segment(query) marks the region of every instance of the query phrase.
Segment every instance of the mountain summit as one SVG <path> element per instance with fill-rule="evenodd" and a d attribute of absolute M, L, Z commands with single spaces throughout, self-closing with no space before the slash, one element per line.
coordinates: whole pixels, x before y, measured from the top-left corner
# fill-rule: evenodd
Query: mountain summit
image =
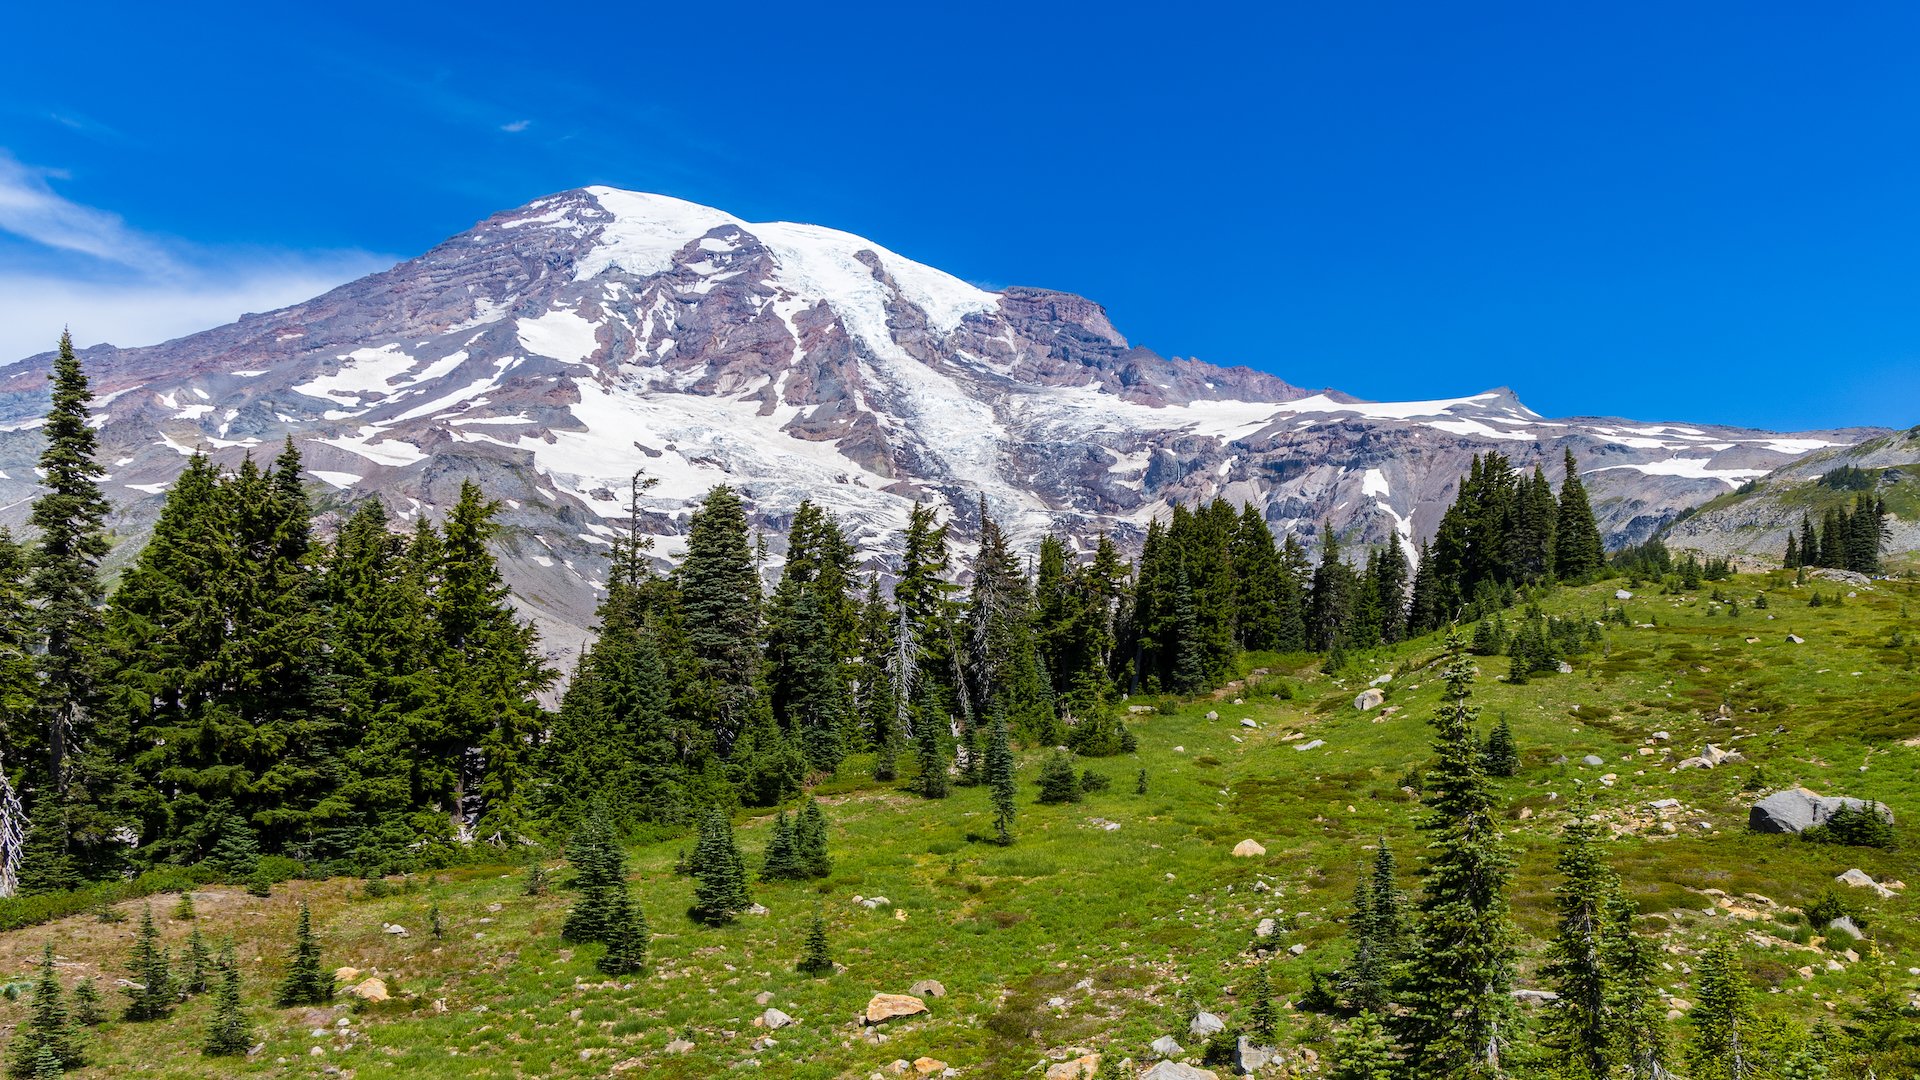
<path fill-rule="evenodd" d="M 804 496 L 833 509 L 862 548 L 877 551 L 917 499 L 941 503 L 966 528 L 982 498 L 1022 541 L 1056 525 L 1134 535 L 1170 501 L 1221 497 L 1258 504 L 1275 527 L 1313 533 L 1327 521 L 1355 541 L 1428 535 L 1472 454 L 1494 449 L 1557 475 L 1563 446 L 1576 451 L 1610 541 L 1640 540 L 1675 514 L 1812 451 L 1855 443 L 1875 430 L 1779 434 L 1709 425 L 1541 418 L 1505 389 L 1431 402 L 1363 402 L 1333 390 L 1311 392 L 1251 369 L 1172 359 L 1129 344 L 1094 301 L 1034 287 L 987 291 L 853 235 L 809 224 L 757 223 L 670 197 L 595 187 L 559 193 L 493 217 L 418 257 L 303 303 L 149 348 L 86 350 L 109 481 L 129 534 L 151 521 L 165 487 L 197 447 L 228 463 L 291 435 L 340 504 L 375 494 L 400 514 L 444 508 L 469 476 L 506 503 L 504 564 L 519 597 L 564 653 L 585 633 L 606 548 L 627 511 L 628 478 L 641 469 L 660 482 L 645 495 L 646 525 L 671 553 L 689 503 L 717 482 L 738 486 L 761 521 L 779 526 Z M 0 389 L 0 503 L 23 515 L 46 397 L 44 355 L 12 367 Z"/>

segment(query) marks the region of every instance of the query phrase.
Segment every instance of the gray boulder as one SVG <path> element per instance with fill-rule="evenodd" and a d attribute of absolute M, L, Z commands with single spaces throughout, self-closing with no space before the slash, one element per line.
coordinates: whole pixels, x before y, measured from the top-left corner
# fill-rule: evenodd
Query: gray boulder
<path fill-rule="evenodd" d="M 1194 1018 L 1190 1024 L 1190 1035 L 1205 1039 L 1225 1029 L 1224 1021 L 1216 1015 L 1202 1010 Z"/>
<path fill-rule="evenodd" d="M 1213 1071 L 1169 1060 L 1164 1060 L 1159 1062 L 1142 1075 L 1141 1080 L 1218 1080 L 1218 1075 Z"/>
<path fill-rule="evenodd" d="M 1864 934 L 1851 918 L 1843 915 L 1832 920 L 1827 927 L 1829 936 L 1844 934 L 1855 940 L 1863 939 Z"/>
<path fill-rule="evenodd" d="M 1152 1041 L 1150 1048 L 1154 1054 L 1163 1059 L 1173 1058 L 1183 1053 L 1184 1049 L 1172 1035 L 1164 1035 Z"/>
<path fill-rule="evenodd" d="M 1754 804 L 1749 811 L 1749 827 L 1755 831 L 1771 833 L 1798 833 L 1827 821 L 1834 812 L 1844 807 L 1860 809 L 1869 805 L 1867 801 L 1854 798 L 1821 795 L 1803 787 L 1797 787 L 1772 794 Z M 1890 809 L 1881 804 L 1879 811 L 1886 820 L 1893 821 L 1893 815 Z"/>
<path fill-rule="evenodd" d="M 1582 764 L 1591 767 L 1604 765 L 1606 761 L 1597 755 L 1589 754 L 1582 758 Z"/>
<path fill-rule="evenodd" d="M 1360 711 L 1369 711 L 1381 705 L 1385 697 L 1384 692 L 1377 688 L 1368 688 L 1354 699 L 1354 707 Z"/>
<path fill-rule="evenodd" d="M 1268 1066 L 1276 1056 L 1275 1048 L 1255 1045 L 1247 1036 L 1242 1035 L 1238 1038 L 1233 1063 L 1233 1071 L 1239 1075 L 1251 1075 Z"/>

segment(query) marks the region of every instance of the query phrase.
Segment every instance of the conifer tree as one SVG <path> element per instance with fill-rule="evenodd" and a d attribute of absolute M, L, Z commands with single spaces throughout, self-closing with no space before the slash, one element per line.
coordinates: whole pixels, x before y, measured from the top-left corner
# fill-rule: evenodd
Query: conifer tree
<path fill-rule="evenodd" d="M 1255 967 L 1250 986 L 1249 1034 L 1258 1045 L 1273 1046 L 1277 1035 L 1278 1016 L 1273 997 L 1273 991 L 1267 963 L 1263 962 Z"/>
<path fill-rule="evenodd" d="M 70 852 L 68 821 L 65 807 L 56 799 L 42 797 L 30 820 L 23 841 L 18 873 L 18 895 L 29 896 L 65 891 L 79 887 L 84 882 Z"/>
<path fill-rule="evenodd" d="M 27 1021 L 16 1029 L 10 1048 L 10 1074 L 16 1077 L 36 1077 L 43 1074 L 43 1061 L 53 1061 L 56 1075 L 85 1064 L 84 1055 L 67 1011 L 56 971 L 52 943 L 45 946 L 38 976 L 33 986 L 31 1008 Z"/>
<path fill-rule="evenodd" d="M 1328 1080 L 1393 1080 L 1396 1072 L 1391 1043 L 1379 1017 L 1371 1012 L 1361 1012 L 1336 1038 L 1329 1065 Z"/>
<path fill-rule="evenodd" d="M 73 1016 L 75 1022 L 83 1026 L 91 1027 L 102 1023 L 106 1018 L 103 1001 L 91 977 L 84 977 L 75 988 L 75 1004 Z"/>
<path fill-rule="evenodd" d="M 1386 837 L 1381 836 L 1377 846 L 1372 870 L 1367 931 L 1380 955 L 1389 963 L 1398 958 L 1404 946 L 1407 930 L 1405 923 L 1405 899 L 1398 886 L 1397 859 Z"/>
<path fill-rule="evenodd" d="M 299 908 L 295 943 L 288 970 L 278 992 L 277 1003 L 280 1007 L 300 1005 L 323 1005 L 332 1000 L 334 987 L 331 975 L 322 970 L 318 943 L 312 931 L 310 909 L 303 901 Z"/>
<path fill-rule="evenodd" d="M 695 920 L 710 925 L 723 925 L 752 904 L 747 887 L 744 866 L 735 841 L 731 823 L 724 811 L 716 809 L 709 812 L 703 821 L 698 842 L 693 854 L 692 870 L 695 881 L 695 902 L 689 913 Z"/>
<path fill-rule="evenodd" d="M 1554 525 L 1553 569 L 1556 576 L 1564 580 L 1580 579 L 1599 571 L 1604 565 L 1604 548 L 1586 491 L 1579 475 L 1577 462 L 1571 448 L 1565 451 L 1563 480 L 1559 498 L 1558 515 Z"/>
<path fill-rule="evenodd" d="M 218 965 L 219 984 L 203 1050 L 207 1056 L 233 1056 L 245 1054 L 249 1050 L 253 1035 L 242 1006 L 240 972 L 232 944 L 228 942 L 224 947 Z"/>
<path fill-rule="evenodd" d="M 1486 741 L 1484 752 L 1486 773 L 1493 777 L 1509 778 L 1518 774 L 1519 758 L 1516 742 L 1507 717 L 1504 711 L 1498 718 Z"/>
<path fill-rule="evenodd" d="M 1752 989 L 1742 968 L 1732 938 L 1724 935 L 1713 941 L 1700 955 L 1696 967 L 1695 1006 L 1688 1016 L 1694 1032 L 1688 1054 L 1689 1080 L 1744 1080 L 1757 1075 L 1749 1033 L 1753 1020 Z"/>
<path fill-rule="evenodd" d="M 202 993 L 210 988 L 212 974 L 212 956 L 197 926 L 189 933 L 186 960 L 186 972 L 180 983 L 183 993 L 190 996 Z"/>
<path fill-rule="evenodd" d="M 710 733 L 719 751 L 726 754 L 749 721 L 758 681 L 761 589 L 752 560 L 744 505 L 735 489 L 723 484 L 711 489 L 690 521 L 686 552 L 675 573 L 685 618 L 684 630 L 693 661 L 694 692 L 713 726 Z"/>
<path fill-rule="evenodd" d="M 42 694 L 39 708 L 46 721 L 47 783 L 39 813 L 63 812 L 69 776 L 68 758 L 92 739 L 90 712 L 97 702 L 105 625 L 99 609 L 105 593 L 98 569 L 109 548 L 103 524 L 109 507 L 97 484 L 105 470 L 96 459 L 98 437 L 89 422 L 92 393 L 69 334 L 63 330 L 50 377 L 53 384 L 51 405 L 42 429 L 46 442 L 38 463 L 44 492 L 33 501 L 28 520 L 38 538 L 31 557 L 30 592 L 36 608 Z"/>
<path fill-rule="evenodd" d="M 1082 784 L 1075 770 L 1071 754 L 1055 748 L 1044 760 L 1036 782 L 1039 788 L 1038 802 L 1051 804 L 1080 802 L 1083 794 Z"/>
<path fill-rule="evenodd" d="M 794 844 L 796 859 L 800 874 L 809 878 L 823 878 L 831 875 L 833 863 L 828 848 L 828 822 L 816 799 L 809 796 L 796 816 L 794 827 Z"/>
<path fill-rule="evenodd" d="M 127 990 L 130 1000 L 123 1016 L 130 1021 L 145 1021 L 163 1019 L 170 1015 L 179 997 L 171 971 L 167 952 L 160 942 L 160 937 L 149 906 L 144 912 L 128 967 L 132 984 Z"/>
<path fill-rule="evenodd" d="M 1592 816 L 1592 806 L 1583 800 L 1572 809 L 1572 819 L 1565 825 L 1556 866 L 1562 880 L 1553 889 L 1559 929 L 1551 942 L 1544 974 L 1558 996 L 1548 1007 L 1545 1042 L 1557 1058 L 1565 1075 L 1606 1080 L 1614 1037 L 1605 955 L 1606 905 L 1618 885 L 1604 858 L 1602 828 Z"/>
<path fill-rule="evenodd" d="M 825 918 L 817 911 L 810 924 L 805 953 L 796 968 L 800 973 L 816 976 L 832 974 L 835 966 L 831 957 Z"/>
<path fill-rule="evenodd" d="M 1012 827 L 1015 815 L 1016 786 L 1013 756 L 1010 744 L 1007 719 L 1003 711 L 996 710 L 993 715 L 989 743 L 986 754 L 986 777 L 992 803 L 995 841 L 1003 846 L 1013 843 Z"/>
<path fill-rule="evenodd" d="M 1373 912 L 1373 885 L 1369 877 L 1363 872 L 1357 877 L 1352 907 L 1352 912 L 1348 922 L 1354 946 L 1352 958 L 1340 981 L 1340 989 L 1348 1005 L 1355 1010 L 1365 1012 L 1380 1012 L 1387 1004 L 1387 965 L 1375 937 L 1375 922 Z"/>
<path fill-rule="evenodd" d="M 777 814 L 764 855 L 760 877 L 762 881 L 794 880 L 802 877 L 793 825 L 786 812 L 783 808 Z"/>
<path fill-rule="evenodd" d="M 1636 905 L 1617 891 L 1608 899 L 1602 943 L 1608 1008 L 1614 1031 L 1613 1059 L 1622 1067 L 1628 1080 L 1673 1080 L 1668 1068 L 1670 1051 L 1664 1001 L 1658 985 L 1661 969 L 1656 948 L 1647 938 L 1633 931 L 1633 921 L 1639 911 Z"/>
<path fill-rule="evenodd" d="M 646 970 L 649 950 L 650 930 L 643 912 L 623 884 L 615 904 L 609 929 L 604 938 L 607 948 L 596 962 L 597 969 L 603 973 L 614 976 L 637 974 Z"/>
<path fill-rule="evenodd" d="M 192 890 L 183 890 L 173 912 L 173 918 L 177 921 L 195 921 L 196 915 Z"/>
<path fill-rule="evenodd" d="M 1410 1008 L 1402 1022 L 1411 1064 L 1418 1076 L 1496 1076 L 1512 1036 L 1512 1003 L 1509 993 L 1515 948 L 1505 895 L 1512 860 L 1500 835 L 1495 794 L 1481 766 L 1474 726 L 1478 711 L 1471 703 L 1472 664 L 1457 630 L 1448 635 L 1443 701 L 1433 720 L 1438 761 L 1425 776 L 1431 804 L 1420 827 L 1430 836 L 1417 912 L 1414 953 L 1421 961 L 1409 967 L 1401 998 Z"/>
<path fill-rule="evenodd" d="M 940 728 L 930 717 L 922 716 L 916 725 L 915 740 L 915 754 L 918 770 L 915 789 L 923 798 L 934 799 L 946 798 L 950 789 L 946 740 Z"/>
<path fill-rule="evenodd" d="M 627 892 L 624 858 L 607 822 L 605 813 L 597 802 L 588 819 L 575 833 L 568 845 L 568 854 L 575 870 L 573 883 L 580 897 L 570 908 L 561 927 L 562 941 L 578 943 L 607 942 L 617 927 L 620 904 Z"/>

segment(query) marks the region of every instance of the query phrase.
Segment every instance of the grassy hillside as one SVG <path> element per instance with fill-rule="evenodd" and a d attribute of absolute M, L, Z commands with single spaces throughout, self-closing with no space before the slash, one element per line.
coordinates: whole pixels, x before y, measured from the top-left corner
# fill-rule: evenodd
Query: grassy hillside
<path fill-rule="evenodd" d="M 897 1059 L 938 1058 L 969 1076 L 1017 1076 L 1083 1048 L 1146 1061 L 1148 1041 L 1169 1032 L 1197 1051 L 1185 1028 L 1195 1007 L 1237 1020 L 1259 920 L 1277 917 L 1275 983 L 1291 999 L 1345 958 L 1342 924 L 1358 864 L 1384 834 L 1410 871 L 1419 849 L 1408 786 L 1427 759 L 1440 642 L 1429 638 L 1356 658 L 1344 678 L 1331 679 L 1281 657 L 1248 657 L 1245 683 L 1132 718 L 1139 754 L 1088 763 L 1114 783 L 1077 806 L 1034 805 L 1035 755 L 1023 755 L 1017 843 L 1004 849 L 974 838 L 991 830 L 984 788 L 935 803 L 866 781 L 858 759 L 818 791 L 833 824 L 834 874 L 820 883 L 755 886 L 768 913 L 713 931 L 686 919 L 692 883 L 671 871 L 683 839 L 631 848 L 634 886 L 654 929 L 652 972 L 618 984 L 596 973 L 590 952 L 557 942 L 569 893 L 526 897 L 519 867 L 466 869 L 390 883 L 401 891 L 374 899 L 360 881 L 289 882 L 267 900 L 219 886 L 194 893 L 202 933 L 237 939 L 259 1052 L 247 1061 L 215 1062 L 198 1054 L 210 1001 L 197 997 L 167 1023 L 108 1023 L 89 1034 L 94 1076 L 583 1076 L 714 1077 L 752 1061 L 762 1076 L 863 1077 Z M 1883 583 L 1822 607 L 1778 574 L 1721 586 L 1741 602 L 1736 616 L 1701 594 L 1636 596 L 1574 672 L 1505 685 L 1506 659 L 1485 658 L 1475 694 L 1485 725 L 1506 714 L 1523 750 L 1520 775 L 1501 783 L 1519 863 L 1513 905 L 1528 946 L 1520 986 L 1533 986 L 1543 937 L 1550 932 L 1553 843 L 1569 798 L 1588 791 L 1617 827 L 1611 857 L 1665 945 L 1676 1012 L 1692 994 L 1687 959 L 1711 934 L 1738 932 L 1764 1014 L 1838 1020 L 1882 978 L 1913 999 L 1920 969 L 1920 668 L 1920 585 Z M 1889 851 L 1829 846 L 1745 829 L 1754 793 L 1794 784 L 1883 801 L 1901 814 L 1902 847 Z M 300 900 L 311 903 L 329 967 L 350 965 L 383 977 L 394 998 L 378 1006 L 269 1009 Z M 0 966 L 22 974 L 51 940 L 68 987 L 88 973 L 109 988 L 121 971 L 143 901 L 128 901 L 126 923 L 83 916 L 0 935 Z M 1914 884 L 1890 899 L 1845 889 L 1869 920 L 1867 943 L 1823 943 L 1797 915 L 1844 869 Z M 851 1022 L 874 992 L 904 993 L 922 978 L 945 983 L 926 1016 L 868 1030 Z M 841 972 L 819 980 L 794 973 L 813 914 L 824 912 Z M 1282 1046 L 1327 1050 L 1331 1022 L 1286 1008 Z M 1555 593 L 1547 610 L 1597 618 L 1617 583 Z M 1671 772 L 1709 741 L 1745 754 L 1745 763 Z M 772 815 L 741 816 L 740 843 L 755 864 Z M 1352 701 L 1376 676 L 1390 674 L 1385 708 L 1361 714 Z M 799 1022 L 770 1035 L 753 1025 L 762 996 Z M 177 896 L 150 901 L 176 950 L 191 926 L 168 918 Z M 25 1001 L 0 1001 L 0 1022 L 12 1027 L 28 1014 Z M 438 941 L 428 933 L 428 909 L 437 904 L 448 930 Z M 1267 847 L 1263 858 L 1230 856 L 1247 837 Z"/>

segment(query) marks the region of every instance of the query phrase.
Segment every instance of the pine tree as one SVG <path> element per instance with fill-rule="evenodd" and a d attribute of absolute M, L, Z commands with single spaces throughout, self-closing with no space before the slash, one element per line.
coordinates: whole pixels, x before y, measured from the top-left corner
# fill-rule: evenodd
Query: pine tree
<path fill-rule="evenodd" d="M 588 819 L 575 833 L 568 845 L 568 854 L 575 870 L 573 882 L 580 895 L 566 915 L 561 932 L 561 940 L 574 943 L 607 942 L 617 928 L 620 904 L 627 892 L 624 858 L 600 807 L 597 803 Z"/>
<path fill-rule="evenodd" d="M 830 954 L 826 923 L 824 916 L 816 912 L 811 923 L 807 938 L 805 954 L 796 967 L 800 973 L 816 976 L 833 974 L 835 966 Z"/>
<path fill-rule="evenodd" d="M 224 882 L 237 883 L 246 881 L 259 866 L 260 853 L 253 830 L 241 815 L 234 812 L 230 804 L 221 803 L 214 808 L 219 821 L 215 846 L 207 858 L 208 865 Z"/>
<path fill-rule="evenodd" d="M 1367 932 L 1381 956 L 1389 963 L 1397 960 L 1404 948 L 1407 931 L 1405 924 L 1405 898 L 1398 886 L 1397 860 L 1386 836 L 1381 836 L 1377 845 L 1371 879 L 1369 917 Z"/>
<path fill-rule="evenodd" d="M 1080 778 L 1076 774 L 1071 753 L 1056 749 L 1045 758 L 1036 781 L 1039 788 L 1038 802 L 1046 804 L 1072 803 L 1081 801 L 1083 790 Z"/>
<path fill-rule="evenodd" d="M 1402 1022 L 1411 1063 L 1420 1076 L 1488 1077 L 1497 1075 L 1512 1035 L 1512 1002 L 1508 992 L 1515 960 L 1514 933 L 1509 922 L 1506 891 L 1512 860 L 1500 835 L 1496 795 L 1482 768 L 1474 726 L 1478 710 L 1470 704 L 1473 669 L 1458 632 L 1448 636 L 1443 701 L 1434 718 L 1438 761 L 1425 776 L 1431 802 L 1421 827 L 1430 837 L 1415 931 L 1414 954 L 1421 959 L 1409 967 L 1401 998 L 1410 1008 Z"/>
<path fill-rule="evenodd" d="M 1372 881 L 1364 872 L 1357 877 L 1351 913 L 1348 923 L 1354 946 L 1352 958 L 1346 970 L 1341 973 L 1340 990 L 1348 1005 L 1355 1010 L 1363 1012 L 1379 1012 L 1387 1005 L 1387 965 L 1375 939 L 1374 928 Z"/>
<path fill-rule="evenodd" d="M 192 891 L 188 890 L 182 892 L 173 912 L 173 918 L 177 921 L 194 921 L 196 917 Z"/>
<path fill-rule="evenodd" d="M 103 1001 L 90 976 L 82 979 L 75 989 L 75 998 L 74 1019 L 77 1024 L 89 1027 L 98 1025 L 106 1019 Z"/>
<path fill-rule="evenodd" d="M 334 987 L 332 977 L 321 969 L 319 945 L 312 931 L 310 910 L 304 902 L 300 904 L 296 932 L 296 939 L 288 970 L 279 990 L 276 1003 L 280 1007 L 303 1005 L 323 1005 L 332 1000 Z"/>
<path fill-rule="evenodd" d="M 1638 912 L 1637 906 L 1617 891 L 1608 899 L 1602 943 L 1607 990 L 1607 1002 L 1614 1029 L 1614 1058 L 1622 1065 L 1628 1080 L 1671 1080 L 1665 1004 L 1658 985 L 1662 966 L 1653 942 L 1633 930 L 1633 921 Z"/>
<path fill-rule="evenodd" d="M 146 1021 L 163 1019 L 170 1015 L 179 998 L 170 967 L 168 954 L 160 942 L 160 937 L 149 906 L 144 912 L 128 967 L 133 982 L 127 991 L 130 1001 L 123 1015 L 128 1021 Z"/>
<path fill-rule="evenodd" d="M 724 811 L 716 809 L 709 812 L 703 821 L 692 862 L 693 875 L 696 879 L 695 902 L 689 913 L 695 920 L 710 925 L 721 925 L 732 921 L 737 914 L 752 904 L 747 888 L 744 865 L 735 842 L 732 825 Z"/>
<path fill-rule="evenodd" d="M 213 971 L 211 954 L 199 929 L 195 927 L 189 934 L 186 960 L 187 968 L 181 986 L 182 991 L 189 996 L 202 993 L 210 988 Z"/>
<path fill-rule="evenodd" d="M 42 1063 L 46 1060 L 54 1061 L 55 1075 L 86 1064 L 78 1037 L 69 1018 L 55 966 L 52 943 L 45 946 L 38 977 L 33 986 L 31 1011 L 27 1020 L 16 1031 L 11 1046 L 10 1074 L 16 1077 L 36 1077 L 43 1074 Z"/>
<path fill-rule="evenodd" d="M 1510 778 L 1517 774 L 1519 766 L 1519 757 L 1516 743 L 1506 713 L 1501 713 L 1487 739 L 1484 751 L 1486 772 L 1493 777 Z"/>
<path fill-rule="evenodd" d="M 1249 1034 L 1258 1045 L 1273 1046 L 1277 1036 L 1278 1015 L 1273 996 L 1273 990 L 1267 964 L 1263 962 L 1256 966 L 1251 981 L 1250 989 Z"/>
<path fill-rule="evenodd" d="M 646 969 L 649 950 L 650 929 L 639 906 L 623 886 L 614 907 L 611 925 L 605 937 L 607 948 L 596 962 L 597 969 L 606 975 L 619 976 L 641 973 Z"/>
<path fill-rule="evenodd" d="M 1362 1012 L 1336 1038 L 1331 1057 L 1327 1080 L 1394 1080 L 1395 1064 L 1390 1041 L 1379 1017 L 1373 1013 Z"/>
<path fill-rule="evenodd" d="M 1599 571 L 1604 565 L 1604 548 L 1588 497 L 1580 478 L 1576 459 L 1570 447 L 1565 453 L 1563 478 L 1554 530 L 1553 570 L 1556 576 L 1563 580 L 1581 579 Z"/>
<path fill-rule="evenodd" d="M 946 741 L 939 727 L 928 717 L 922 716 L 916 726 L 915 746 L 918 771 L 915 788 L 922 797 L 930 799 L 946 799 L 950 790 Z"/>
<path fill-rule="evenodd" d="M 986 756 L 986 778 L 990 793 L 996 842 L 1004 846 L 1013 843 L 1012 827 L 1016 812 L 1016 787 L 1014 763 L 1010 742 L 1007 721 L 1004 713 L 996 711 L 993 718 Z"/>
<path fill-rule="evenodd" d="M 1700 955 L 1696 966 L 1695 1005 L 1689 1016 L 1694 1035 L 1688 1052 L 1689 1080 L 1742 1080 L 1757 1075 L 1748 1033 L 1753 1020 L 1752 989 L 1740 964 L 1732 937 L 1723 936 L 1713 941 Z"/>
<path fill-rule="evenodd" d="M 46 721 L 47 785 L 42 797 L 42 813 L 64 804 L 70 777 L 68 757 L 92 741 L 90 714 L 98 698 L 105 624 L 100 611 L 104 592 L 98 568 L 109 549 L 104 523 L 109 507 L 97 484 L 105 470 L 96 459 L 98 437 L 89 422 L 91 392 L 68 333 L 62 332 L 50 379 L 53 383 L 51 405 L 42 429 L 46 444 L 38 462 L 44 492 L 33 501 L 28 521 L 39 537 L 31 558 L 30 592 L 36 608 L 42 694 L 39 708 Z"/>
<path fill-rule="evenodd" d="M 803 876 L 798 858 L 793 824 L 783 808 L 776 817 L 764 855 L 760 877 L 762 881 L 796 880 Z"/>
<path fill-rule="evenodd" d="M 828 825 L 827 820 L 817 801 L 809 796 L 796 818 L 794 828 L 794 847 L 800 875 L 810 878 L 823 878 L 831 875 L 833 863 L 828 848 Z"/>
<path fill-rule="evenodd" d="M 1614 1039 L 1613 1019 L 1608 994 L 1605 948 L 1607 901 L 1617 891 L 1617 881 L 1604 860 L 1602 829 L 1584 800 L 1573 807 L 1573 817 L 1563 829 L 1561 848 L 1556 865 L 1562 879 L 1554 888 L 1559 930 L 1550 944 L 1544 974 L 1558 996 L 1549 1006 L 1544 1042 L 1553 1052 L 1566 1076 L 1606 1080 Z"/>
<path fill-rule="evenodd" d="M 735 489 L 721 484 L 710 490 L 691 518 L 685 555 L 674 574 L 680 590 L 686 638 L 693 660 L 691 693 L 701 701 L 713 725 L 710 734 L 721 753 L 729 753 L 736 737 L 746 728 L 754 702 L 759 663 L 761 590 L 752 560 L 744 505 Z"/>
<path fill-rule="evenodd" d="M 247 1053 L 252 1042 L 252 1032 L 242 1007 L 240 972 L 231 941 L 223 949 L 218 966 L 219 984 L 203 1050 L 207 1056 L 233 1056 Z"/>

